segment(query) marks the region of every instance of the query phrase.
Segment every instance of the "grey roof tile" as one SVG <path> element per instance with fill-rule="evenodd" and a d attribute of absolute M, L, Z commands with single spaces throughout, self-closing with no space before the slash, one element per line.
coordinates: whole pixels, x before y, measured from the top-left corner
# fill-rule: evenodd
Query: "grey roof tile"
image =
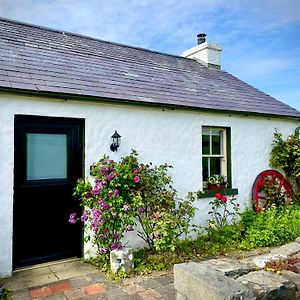
<path fill-rule="evenodd" d="M 296 117 L 300 117 L 300 112 L 243 82 L 227 72 L 209 69 L 193 60 L 143 49 L 116 44 L 78 35 L 40 27 L 0 18 L 0 88 L 12 88 L 35 92 L 47 92 L 80 96 L 104 98 L 127 102 L 139 102 L 207 109 Z"/>

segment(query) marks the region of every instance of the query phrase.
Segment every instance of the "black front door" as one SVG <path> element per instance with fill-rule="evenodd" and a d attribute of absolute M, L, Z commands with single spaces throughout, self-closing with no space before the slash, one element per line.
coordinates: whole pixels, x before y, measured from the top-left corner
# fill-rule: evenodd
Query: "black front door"
<path fill-rule="evenodd" d="M 82 162 L 83 120 L 79 119 L 29 116 L 16 115 L 15 118 L 14 193 L 13 238 L 13 260 L 14 268 L 54 260 L 82 255 L 82 228 L 80 223 L 73 225 L 69 224 L 68 217 L 71 212 L 79 211 L 79 201 L 72 196 L 74 186 L 78 178 L 82 176 Z"/>

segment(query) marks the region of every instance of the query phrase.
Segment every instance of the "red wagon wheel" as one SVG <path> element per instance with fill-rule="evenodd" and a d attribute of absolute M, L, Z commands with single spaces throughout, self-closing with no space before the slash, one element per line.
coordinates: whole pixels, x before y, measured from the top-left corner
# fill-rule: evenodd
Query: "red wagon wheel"
<path fill-rule="evenodd" d="M 265 170 L 258 175 L 254 183 L 253 188 L 253 195 L 254 209 L 258 212 L 270 205 L 274 203 L 277 207 L 280 204 L 287 204 L 285 205 L 291 204 L 293 197 L 293 192 L 291 186 L 282 174 L 275 170 Z"/>

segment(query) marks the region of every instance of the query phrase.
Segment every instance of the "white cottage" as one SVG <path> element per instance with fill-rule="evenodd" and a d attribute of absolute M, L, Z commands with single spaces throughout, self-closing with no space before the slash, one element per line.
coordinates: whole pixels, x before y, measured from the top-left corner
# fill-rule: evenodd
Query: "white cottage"
<path fill-rule="evenodd" d="M 0 203 L 0 277 L 9 276 L 14 268 L 68 257 L 81 256 L 87 249 L 87 245 L 83 246 L 81 228 L 71 226 L 66 222 L 69 212 L 79 205 L 72 197 L 72 189 L 77 178 L 89 175 L 89 166 L 105 153 L 116 159 L 128 154 L 132 148 L 138 150 L 141 161 L 157 164 L 166 162 L 173 165 L 174 186 L 181 196 L 205 187 L 205 181 L 210 174 L 219 173 L 226 175 L 229 180 L 228 193 L 236 193 L 243 207 L 250 205 L 253 181 L 259 172 L 268 168 L 269 155 L 275 127 L 287 135 L 300 125 L 300 112 L 254 88 L 220 69 L 220 46 L 200 40 L 200 44 L 184 53 L 187 58 L 108 42 L 84 36 L 26 24 L 0 18 L 0 180 L 1 184 Z M 196 221 L 203 224 L 207 218 L 208 200 L 204 198 L 197 203 L 198 210 Z M 110 151 L 111 135 L 116 131 L 122 136 L 120 146 L 116 152 Z"/>

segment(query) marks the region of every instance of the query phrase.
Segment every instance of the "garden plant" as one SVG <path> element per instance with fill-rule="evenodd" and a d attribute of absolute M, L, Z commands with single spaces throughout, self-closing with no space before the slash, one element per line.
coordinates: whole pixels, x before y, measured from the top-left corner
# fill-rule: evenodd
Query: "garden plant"
<path fill-rule="evenodd" d="M 83 211 L 80 216 L 75 212 L 71 212 L 69 223 L 75 223 L 80 220 L 84 222 L 86 231 L 85 239 L 92 242 L 97 246 L 98 254 L 107 259 L 110 251 L 116 249 L 120 249 L 124 246 L 122 243 L 125 232 L 135 231 L 140 238 L 144 240 L 150 250 L 164 251 L 168 250 L 174 251 L 180 235 L 187 234 L 190 229 L 189 224 L 194 215 L 193 197 L 188 197 L 184 200 L 178 199 L 176 191 L 172 186 L 171 178 L 167 171 L 172 167 L 166 164 L 155 166 L 151 163 L 147 164 L 138 163 L 138 154 L 133 149 L 130 155 L 122 158 L 118 163 L 104 156 L 96 163 L 92 165 L 90 173 L 95 179 L 92 183 L 87 179 L 80 179 L 77 183 L 74 194 L 80 199 Z"/>

